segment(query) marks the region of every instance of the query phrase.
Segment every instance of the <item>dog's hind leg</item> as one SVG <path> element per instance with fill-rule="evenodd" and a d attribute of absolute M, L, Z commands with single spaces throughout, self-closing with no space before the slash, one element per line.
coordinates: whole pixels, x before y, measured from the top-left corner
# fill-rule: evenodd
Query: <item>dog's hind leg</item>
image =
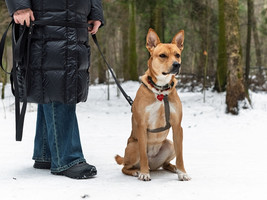
<path fill-rule="evenodd" d="M 177 173 L 177 169 L 176 166 L 168 162 L 169 163 L 164 163 L 163 165 L 163 169 L 167 170 L 174 173 Z"/>
<path fill-rule="evenodd" d="M 125 150 L 124 161 L 124 167 L 122 168 L 122 172 L 127 175 L 136 176 L 138 176 L 140 168 L 139 170 L 138 166 L 139 168 L 140 156 L 138 147 L 138 143 L 135 141 L 128 143 L 128 144 Z"/>
<path fill-rule="evenodd" d="M 136 178 L 139 174 L 139 169 L 132 168 L 128 169 L 128 166 L 124 166 L 122 169 L 122 172 L 126 175 L 135 176 Z"/>
<path fill-rule="evenodd" d="M 157 155 L 149 158 L 149 165 L 151 170 L 155 170 L 161 167 L 168 170 L 173 171 L 172 165 L 170 163 L 171 160 L 175 158 L 175 151 L 173 145 L 173 143 L 169 140 L 166 139 L 163 143 Z M 174 165 L 175 169 L 177 168 Z"/>

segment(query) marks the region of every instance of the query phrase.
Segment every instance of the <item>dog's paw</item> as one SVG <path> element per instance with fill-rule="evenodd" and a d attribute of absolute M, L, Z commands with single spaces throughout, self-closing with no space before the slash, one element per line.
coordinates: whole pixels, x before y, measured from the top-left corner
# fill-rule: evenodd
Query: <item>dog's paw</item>
<path fill-rule="evenodd" d="M 138 177 L 140 173 L 141 172 L 137 171 L 132 174 L 134 177 Z"/>
<path fill-rule="evenodd" d="M 148 173 L 139 173 L 138 175 L 138 179 L 144 181 L 151 181 L 150 174 Z"/>
<path fill-rule="evenodd" d="M 187 181 L 191 180 L 191 178 L 188 174 L 183 172 L 179 170 L 177 170 L 178 178 L 179 181 Z"/>

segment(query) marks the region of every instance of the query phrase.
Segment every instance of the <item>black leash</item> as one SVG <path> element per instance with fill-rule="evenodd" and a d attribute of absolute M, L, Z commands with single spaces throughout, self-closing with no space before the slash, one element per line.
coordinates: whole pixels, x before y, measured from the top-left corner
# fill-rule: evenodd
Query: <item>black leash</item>
<path fill-rule="evenodd" d="M 133 101 L 130 96 L 128 96 L 121 86 L 116 77 L 112 69 L 109 64 L 106 60 L 102 52 L 98 43 L 96 35 L 92 35 L 92 37 L 104 61 L 113 77 L 115 81 L 115 82 L 123 95 L 130 105 L 131 107 L 133 103 Z"/>
<path fill-rule="evenodd" d="M 18 31 L 19 25 L 16 25 L 13 20 L 12 20 L 8 26 L 8 27 L 3 36 L 0 43 L 0 64 L 2 69 L 8 74 L 10 74 L 10 78 L 12 90 L 12 92 L 15 97 L 15 109 L 16 131 L 16 141 L 21 141 L 22 139 L 23 128 L 25 115 L 27 106 L 27 85 L 28 84 L 24 85 L 23 91 L 24 89 L 24 95 L 20 98 L 18 81 L 17 74 L 18 63 L 21 62 L 25 54 L 25 46 L 27 46 L 27 50 L 25 70 L 25 81 L 27 81 L 28 73 L 29 57 L 31 37 L 31 33 L 28 28 L 24 25 L 22 32 L 19 38 L 16 41 L 15 34 L 16 36 L 16 31 Z M 13 60 L 13 66 L 11 72 L 7 72 L 4 68 L 2 62 L 3 54 L 6 38 L 8 31 L 11 26 L 12 26 L 12 32 L 13 30 L 12 38 Z M 22 107 L 20 107 L 20 102 L 22 102 Z"/>

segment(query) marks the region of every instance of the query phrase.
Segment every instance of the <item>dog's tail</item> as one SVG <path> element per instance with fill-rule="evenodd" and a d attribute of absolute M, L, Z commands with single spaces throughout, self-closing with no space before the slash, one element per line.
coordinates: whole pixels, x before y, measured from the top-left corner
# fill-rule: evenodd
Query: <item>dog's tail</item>
<path fill-rule="evenodd" d="M 116 154 L 115 159 L 117 163 L 117 164 L 122 165 L 124 162 L 124 158 L 118 155 L 117 156 Z"/>

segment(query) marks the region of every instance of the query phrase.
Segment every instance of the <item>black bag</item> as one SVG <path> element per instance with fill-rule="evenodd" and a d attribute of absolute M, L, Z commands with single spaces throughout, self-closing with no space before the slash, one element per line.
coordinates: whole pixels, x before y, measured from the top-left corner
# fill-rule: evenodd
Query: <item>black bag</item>
<path fill-rule="evenodd" d="M 30 45 L 32 33 L 32 26 L 28 27 L 24 23 L 24 26 L 19 25 L 14 23 L 14 20 L 12 20 L 9 25 L 2 37 L 0 45 L 0 65 L 3 70 L 8 74 L 10 74 L 10 80 L 11 84 L 12 92 L 15 97 L 15 101 L 16 135 L 16 141 L 22 141 L 22 136 L 24 120 L 27 104 L 28 77 L 29 72 L 28 68 L 29 64 Z M 8 72 L 3 68 L 2 61 L 4 49 L 6 37 L 10 27 L 12 27 L 12 42 L 13 62 L 13 66 L 11 72 Z M 22 102 L 22 107 L 20 107 L 20 102 Z"/>

